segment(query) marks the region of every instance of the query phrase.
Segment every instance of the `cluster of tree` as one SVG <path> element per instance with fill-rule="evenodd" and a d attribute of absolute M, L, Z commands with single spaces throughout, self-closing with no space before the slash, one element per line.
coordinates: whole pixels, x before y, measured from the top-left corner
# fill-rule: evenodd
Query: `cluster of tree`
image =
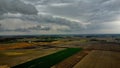
<path fill-rule="evenodd" d="M 115 40 L 120 41 L 120 38 L 115 38 Z"/>
<path fill-rule="evenodd" d="M 18 41 L 15 39 L 17 38 L 2 38 L 1 40 L 0 38 L 0 43 L 10 43 Z"/>
<path fill-rule="evenodd" d="M 103 43 L 108 41 L 104 40 L 101 40 L 94 38 L 92 39 L 90 39 L 90 41 L 94 41 Z"/>

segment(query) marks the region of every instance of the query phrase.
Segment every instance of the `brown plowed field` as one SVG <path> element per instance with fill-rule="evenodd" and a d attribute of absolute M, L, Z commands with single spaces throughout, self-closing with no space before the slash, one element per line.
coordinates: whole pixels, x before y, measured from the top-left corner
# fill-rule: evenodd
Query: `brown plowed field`
<path fill-rule="evenodd" d="M 80 61 L 83 57 L 87 55 L 89 51 L 86 51 L 84 50 L 66 59 L 58 64 L 57 64 L 50 68 L 71 68 Z"/>
<path fill-rule="evenodd" d="M 74 66 L 74 68 L 120 68 L 120 52 L 106 51 L 95 50 L 91 52 L 90 53 L 90 54 L 84 57 L 79 63 Z"/>

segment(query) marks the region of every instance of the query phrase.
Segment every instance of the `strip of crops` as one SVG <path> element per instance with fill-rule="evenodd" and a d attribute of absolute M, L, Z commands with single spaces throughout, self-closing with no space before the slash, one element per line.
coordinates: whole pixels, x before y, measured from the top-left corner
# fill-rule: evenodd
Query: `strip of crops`
<path fill-rule="evenodd" d="M 48 55 L 40 58 L 36 59 L 33 60 L 19 65 L 12 67 L 13 68 L 49 68 L 54 65 L 60 62 L 70 56 L 71 56 L 76 53 L 82 50 L 81 48 L 67 48 L 67 49 L 57 52 L 53 54 Z"/>

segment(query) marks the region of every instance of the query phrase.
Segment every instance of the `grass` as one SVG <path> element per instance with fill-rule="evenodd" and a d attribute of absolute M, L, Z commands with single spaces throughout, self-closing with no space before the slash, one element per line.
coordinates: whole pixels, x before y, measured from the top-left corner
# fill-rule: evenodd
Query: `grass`
<path fill-rule="evenodd" d="M 57 52 L 53 54 L 48 55 L 40 58 L 36 59 L 33 60 L 19 65 L 12 67 L 13 68 L 49 68 L 54 65 L 60 62 L 70 56 L 71 56 L 76 53 L 82 50 L 81 48 L 67 48 L 67 49 Z"/>

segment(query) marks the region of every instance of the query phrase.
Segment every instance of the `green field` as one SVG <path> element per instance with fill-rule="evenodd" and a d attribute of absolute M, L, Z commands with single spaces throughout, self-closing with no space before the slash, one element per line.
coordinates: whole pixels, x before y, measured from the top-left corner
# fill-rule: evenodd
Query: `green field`
<path fill-rule="evenodd" d="M 48 55 L 40 58 L 36 59 L 33 60 L 19 65 L 12 67 L 13 68 L 49 68 L 54 65 L 69 57 L 70 56 L 71 56 L 76 53 L 82 50 L 81 48 L 67 48 L 67 49 L 57 52 L 53 54 Z"/>

